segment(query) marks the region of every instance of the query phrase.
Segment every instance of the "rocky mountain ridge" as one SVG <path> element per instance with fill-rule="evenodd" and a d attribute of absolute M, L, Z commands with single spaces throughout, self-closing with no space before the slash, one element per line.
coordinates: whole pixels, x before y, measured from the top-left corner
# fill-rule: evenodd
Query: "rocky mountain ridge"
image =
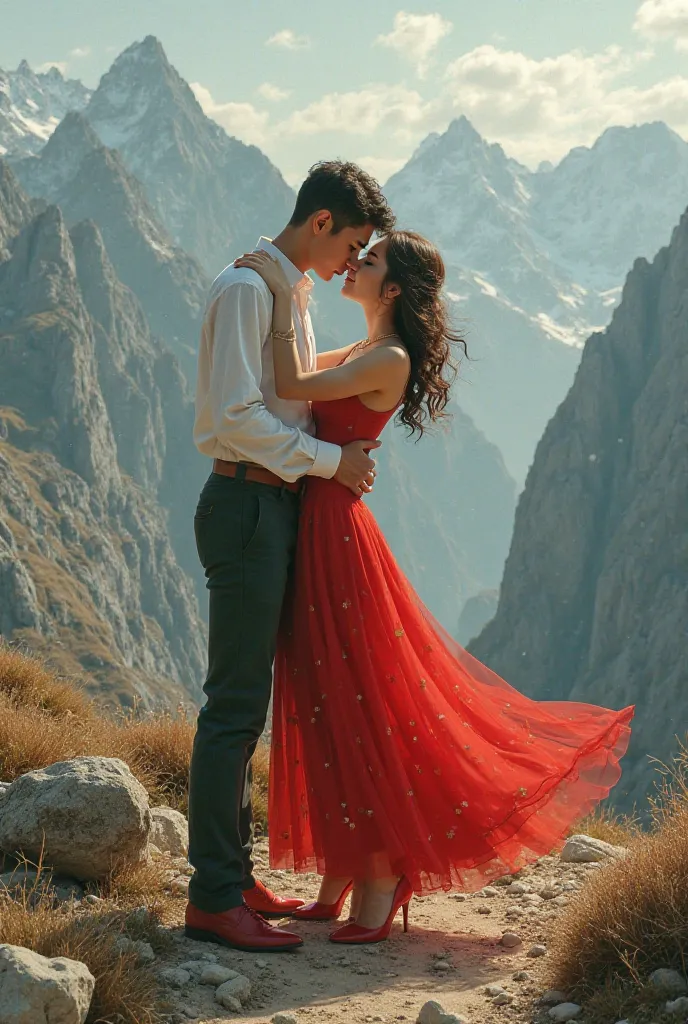
<path fill-rule="evenodd" d="M 117 279 L 96 226 L 86 221 L 69 232 L 59 209 L 51 205 L 34 216 L 7 168 L 2 168 L 3 196 L 13 195 L 12 208 L 28 210 L 28 217 L 8 246 L 10 256 L 0 263 L 0 552 L 1 636 L 46 652 L 63 671 L 85 676 L 92 689 L 129 704 L 138 695 L 145 703 L 199 700 L 205 658 L 204 631 L 193 586 L 172 546 L 174 515 L 167 517 L 155 493 L 164 489 L 167 453 L 159 381 L 170 376 L 172 357 L 150 339 L 145 319 L 134 296 Z M 180 399 L 183 406 L 183 382 L 178 370 Z"/>
<path fill-rule="evenodd" d="M 84 116 L 78 113 L 70 113 L 63 120 L 39 155 L 14 161 L 13 168 L 25 190 L 32 196 L 40 197 L 60 206 L 70 225 L 88 218 L 97 223 L 118 276 L 137 296 L 144 309 L 151 328 L 180 360 L 191 389 L 195 380 L 197 344 L 209 281 L 198 262 L 174 244 L 149 203 L 143 186 L 125 167 L 118 152 L 104 147 Z"/>
<path fill-rule="evenodd" d="M 78 80 L 65 79 L 57 66 L 36 74 L 24 59 L 14 71 L 0 71 L 0 155 L 21 156 L 36 153 L 45 143 L 67 112 L 85 108 L 92 92 Z"/>
<path fill-rule="evenodd" d="M 651 262 L 636 260 L 609 328 L 589 338 L 573 386 L 544 433 L 517 509 L 515 527 L 495 616 L 469 649 L 518 688 L 539 699 L 571 699 L 614 707 L 636 704 L 632 743 L 615 801 L 629 805 L 644 792 L 650 780 L 649 754 L 667 763 L 684 731 L 681 715 L 688 664 L 687 624 L 688 620 L 688 487 L 684 464 L 688 443 L 688 290 L 688 216 L 684 214 L 668 245 Z"/>

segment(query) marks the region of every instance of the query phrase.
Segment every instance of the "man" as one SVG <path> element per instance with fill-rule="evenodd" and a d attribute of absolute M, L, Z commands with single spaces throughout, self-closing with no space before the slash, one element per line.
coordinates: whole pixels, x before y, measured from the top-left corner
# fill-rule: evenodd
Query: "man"
<path fill-rule="evenodd" d="M 200 344 L 194 439 L 199 450 L 213 459 L 213 471 L 201 494 L 194 522 L 198 550 L 209 588 L 209 667 L 204 689 L 207 700 L 199 715 L 191 763 L 189 803 L 190 860 L 196 870 L 190 882 L 186 921 L 186 935 L 249 950 L 288 949 L 302 944 L 300 936 L 269 925 L 262 915 L 285 916 L 303 901 L 281 899 L 253 877 L 250 761 L 265 725 L 272 684 L 272 664 L 289 567 L 296 542 L 299 493 L 305 475 L 333 478 L 359 495 L 371 487 L 374 462 L 366 451 L 377 446 L 376 441 L 358 441 L 342 447 L 315 440 L 309 404 L 276 398 L 272 362 L 272 294 L 257 273 L 229 265 L 212 284 Z M 291 221 L 273 242 L 262 237 L 257 245 L 280 260 L 292 285 L 293 319 L 303 366 L 316 369 L 315 345 L 308 307 L 312 281 L 305 271 L 312 270 L 325 281 L 345 272 L 375 232 L 387 233 L 395 220 L 375 180 L 351 163 L 327 162 L 315 166 L 300 189 Z"/>

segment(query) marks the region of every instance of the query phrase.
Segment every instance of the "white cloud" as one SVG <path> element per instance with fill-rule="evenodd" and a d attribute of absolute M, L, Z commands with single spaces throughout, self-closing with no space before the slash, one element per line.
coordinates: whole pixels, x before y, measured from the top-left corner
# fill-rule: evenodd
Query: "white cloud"
<path fill-rule="evenodd" d="M 370 174 L 382 185 L 395 173 L 402 168 L 407 161 L 405 157 L 393 158 L 364 155 L 362 156 L 355 156 L 352 160 Z"/>
<path fill-rule="evenodd" d="M 351 92 L 327 94 L 306 107 L 294 112 L 278 127 L 282 134 L 298 136 L 332 132 L 354 135 L 369 136 L 382 131 L 391 132 L 398 138 L 405 139 L 421 130 L 428 105 L 419 94 L 400 85 L 389 85 L 378 83 Z"/>
<path fill-rule="evenodd" d="M 220 124 L 228 133 L 248 143 L 260 146 L 264 144 L 269 116 L 267 112 L 259 110 L 250 103 L 239 103 L 233 102 L 217 103 L 208 89 L 198 82 L 189 84 L 203 110 L 206 114 Z"/>
<path fill-rule="evenodd" d="M 397 51 L 414 65 L 419 77 L 425 77 L 431 55 L 444 37 L 452 31 L 453 25 L 436 13 L 421 15 L 400 11 L 395 16 L 393 29 L 388 35 L 379 35 L 375 43 L 388 47 Z"/>
<path fill-rule="evenodd" d="M 90 55 L 91 51 L 91 47 L 85 46 L 87 47 L 76 47 L 70 51 L 70 56 L 76 58 L 84 58 Z"/>
<path fill-rule="evenodd" d="M 617 85 L 617 81 L 648 57 L 646 53 L 624 54 L 617 46 L 593 55 L 573 51 L 537 61 L 519 52 L 499 50 L 492 46 L 481 46 L 461 56 L 446 69 L 447 94 L 439 100 L 441 113 L 466 114 L 481 133 L 504 144 L 508 152 L 531 165 L 545 159 L 557 160 L 575 145 L 590 144 L 605 128 L 617 124 L 624 125 L 655 119 L 671 120 L 680 132 L 688 122 L 688 108 L 682 110 L 688 90 L 688 79 L 675 78 L 648 88 Z"/>
<path fill-rule="evenodd" d="M 310 39 L 306 36 L 299 36 L 291 29 L 285 29 L 276 33 L 267 40 L 265 45 L 277 47 L 292 50 L 304 49 L 310 47 Z"/>
<path fill-rule="evenodd" d="M 68 67 L 68 62 L 62 61 L 47 61 L 36 68 L 37 73 L 45 73 L 49 71 L 53 68 L 57 69 L 63 76 L 66 74 Z"/>
<path fill-rule="evenodd" d="M 651 39 L 671 39 L 679 50 L 688 50 L 688 0 L 645 0 L 638 9 L 633 27 L 638 33 Z"/>
<path fill-rule="evenodd" d="M 257 89 L 258 94 L 270 102 L 279 102 L 286 99 L 291 95 L 290 91 L 281 88 L 269 82 L 264 82 Z"/>

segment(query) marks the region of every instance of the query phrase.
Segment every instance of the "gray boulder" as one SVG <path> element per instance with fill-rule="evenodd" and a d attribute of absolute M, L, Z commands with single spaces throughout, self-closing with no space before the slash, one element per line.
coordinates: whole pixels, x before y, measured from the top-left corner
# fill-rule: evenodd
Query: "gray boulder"
<path fill-rule="evenodd" d="M 147 793 L 122 760 L 102 757 L 78 757 L 24 774 L 12 784 L 0 806 L 0 849 L 10 852 L 20 851 L 29 859 L 36 860 L 43 853 L 44 861 L 57 871 L 84 880 L 104 878 L 117 861 L 139 862 L 145 858 L 151 822 Z"/>

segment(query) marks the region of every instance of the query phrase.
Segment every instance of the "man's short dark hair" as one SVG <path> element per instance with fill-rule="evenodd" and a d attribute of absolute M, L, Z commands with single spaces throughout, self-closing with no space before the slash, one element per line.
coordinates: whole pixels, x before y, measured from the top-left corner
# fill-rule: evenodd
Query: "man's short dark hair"
<path fill-rule="evenodd" d="M 314 165 L 300 188 L 290 225 L 300 226 L 319 210 L 328 210 L 332 215 L 335 234 L 346 227 L 355 227 L 370 223 L 379 235 L 387 234 L 394 227 L 395 217 L 384 196 L 377 181 L 369 174 L 353 163 L 340 161 L 323 161 Z"/>

